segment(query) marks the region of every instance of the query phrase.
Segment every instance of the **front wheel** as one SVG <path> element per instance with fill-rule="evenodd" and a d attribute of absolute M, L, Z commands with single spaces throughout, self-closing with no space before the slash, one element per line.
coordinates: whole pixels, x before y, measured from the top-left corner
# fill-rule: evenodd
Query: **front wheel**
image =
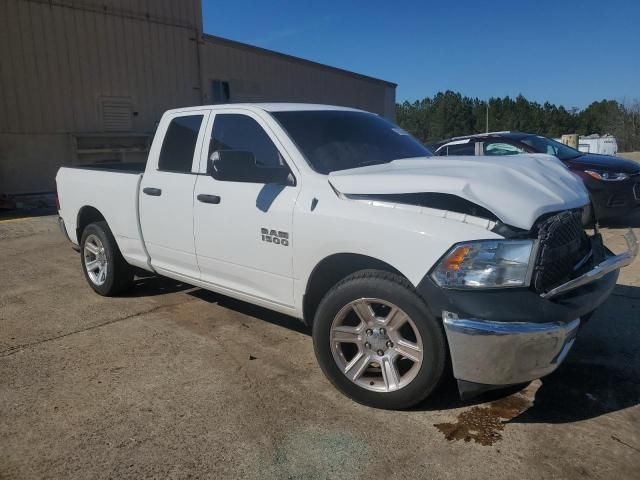
<path fill-rule="evenodd" d="M 129 288 L 133 284 L 134 275 L 132 267 L 125 261 L 120 252 L 114 237 L 106 222 L 100 221 L 89 225 L 84 229 L 81 239 L 81 261 L 85 278 L 94 291 L 104 296 L 113 296 Z"/>
<path fill-rule="evenodd" d="M 377 408 L 400 409 L 411 407 L 426 398 L 437 386 L 444 372 L 446 361 L 446 351 L 443 330 L 437 320 L 432 316 L 424 302 L 406 279 L 387 272 L 368 270 L 356 273 L 346 278 L 329 291 L 318 307 L 313 326 L 313 339 L 316 356 L 323 371 L 330 381 L 342 392 L 357 402 Z"/>

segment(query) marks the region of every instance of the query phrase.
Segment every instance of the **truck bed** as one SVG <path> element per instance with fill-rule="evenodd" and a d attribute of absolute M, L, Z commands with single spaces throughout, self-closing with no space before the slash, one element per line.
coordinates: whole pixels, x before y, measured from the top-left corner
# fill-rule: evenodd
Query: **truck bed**
<path fill-rule="evenodd" d="M 60 208 L 59 212 L 64 221 L 67 232 L 72 242 L 79 244 L 77 232 L 78 224 L 82 222 L 83 212 L 95 209 L 106 220 L 124 257 L 131 263 L 142 268 L 147 264 L 147 256 L 143 244 L 139 221 L 138 203 L 140 183 L 143 175 L 144 163 L 105 163 L 105 164 L 65 167 L 59 169 L 56 179 Z"/>
<path fill-rule="evenodd" d="M 124 173 L 131 173 L 135 174 L 144 173 L 146 162 L 108 162 L 104 163 L 88 164 L 64 167 L 67 168 L 84 169 Z"/>

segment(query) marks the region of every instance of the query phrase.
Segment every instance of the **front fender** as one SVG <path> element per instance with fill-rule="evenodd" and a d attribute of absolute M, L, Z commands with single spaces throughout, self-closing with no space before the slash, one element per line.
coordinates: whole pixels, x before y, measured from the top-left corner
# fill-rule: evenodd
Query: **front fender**
<path fill-rule="evenodd" d="M 292 246 L 294 253 L 295 298 L 300 301 L 313 270 L 323 259 L 332 255 L 346 252 L 371 257 L 387 264 L 407 278 L 413 285 L 417 285 L 431 268 L 453 244 L 462 241 L 503 238 L 489 229 L 490 222 L 486 222 L 485 228 L 475 223 L 468 223 L 470 217 L 460 214 L 451 214 L 447 217 L 447 212 L 415 206 L 360 200 L 353 200 L 329 197 L 321 199 L 314 210 L 298 207 L 307 203 L 299 200 L 294 215 Z"/>

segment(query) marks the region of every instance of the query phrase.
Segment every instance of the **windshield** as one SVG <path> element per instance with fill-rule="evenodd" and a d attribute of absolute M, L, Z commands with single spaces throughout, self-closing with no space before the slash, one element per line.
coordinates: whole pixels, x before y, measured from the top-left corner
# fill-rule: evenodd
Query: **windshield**
<path fill-rule="evenodd" d="M 553 155 L 562 160 L 570 160 L 582 155 L 583 153 L 579 151 L 561 143 L 543 136 L 530 136 L 522 139 L 520 141 L 530 146 L 538 153 L 544 153 Z"/>
<path fill-rule="evenodd" d="M 430 151 L 402 129 L 377 115 L 364 112 L 337 110 L 320 110 L 318 111 L 285 111 L 272 113 L 294 141 L 313 169 L 318 173 L 325 174 L 335 171 L 386 163 L 399 159 L 420 157 L 433 155 Z"/>

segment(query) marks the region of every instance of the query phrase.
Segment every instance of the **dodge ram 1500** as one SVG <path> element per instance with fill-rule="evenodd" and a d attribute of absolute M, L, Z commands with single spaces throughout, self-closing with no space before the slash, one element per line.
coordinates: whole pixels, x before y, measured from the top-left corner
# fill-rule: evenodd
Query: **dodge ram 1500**
<path fill-rule="evenodd" d="M 101 295 L 115 295 L 132 286 L 136 267 L 303 319 L 312 327 L 314 349 L 322 371 L 337 388 L 358 402 L 381 408 L 405 408 L 416 404 L 432 393 L 447 369 L 451 369 L 462 394 L 530 381 L 551 373 L 563 360 L 576 338 L 581 322 L 608 297 L 614 287 L 620 268 L 631 263 L 639 247 L 632 233 L 627 234 L 628 251 L 615 256 L 603 246 L 599 232 L 588 236 L 582 225 L 589 212 L 589 198 L 581 180 L 554 157 L 533 154 L 504 157 L 436 157 L 403 130 L 377 115 L 349 108 L 299 104 L 232 104 L 177 109 L 166 112 L 160 122 L 145 165 L 121 164 L 61 168 L 57 175 L 61 227 L 80 254 L 82 268 L 90 286 Z"/>

